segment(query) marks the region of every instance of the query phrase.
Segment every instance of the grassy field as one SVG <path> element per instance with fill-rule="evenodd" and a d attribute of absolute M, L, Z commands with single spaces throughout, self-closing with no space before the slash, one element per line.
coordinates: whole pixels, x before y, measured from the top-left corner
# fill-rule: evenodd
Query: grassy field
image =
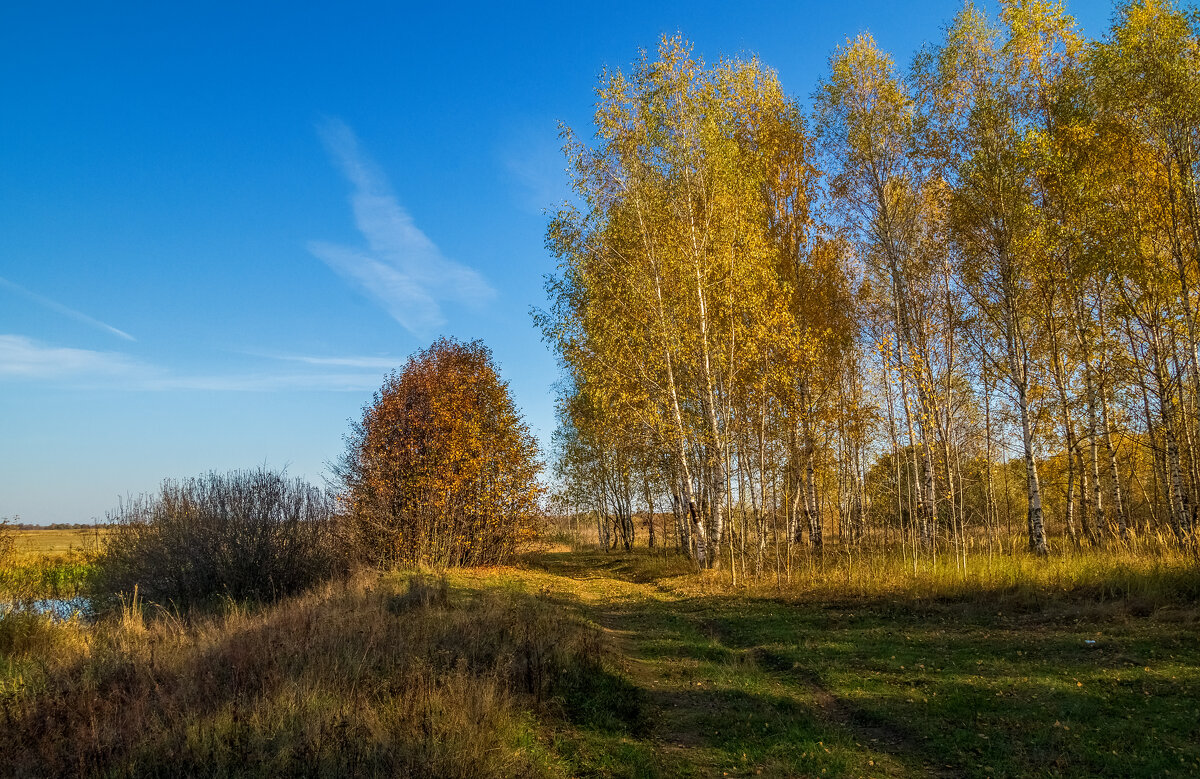
<path fill-rule="evenodd" d="M 588 559 L 569 555 L 543 555 L 532 564 L 558 579 L 571 577 L 568 589 L 619 642 L 629 675 L 647 692 L 648 720 L 655 723 L 648 769 L 631 766 L 615 773 L 660 775 L 957 776 L 1189 776 L 1200 772 L 1200 723 L 1193 704 L 1200 694 L 1200 646 L 1195 596 L 1172 597 L 1158 587 L 1101 601 L 1092 589 L 1043 592 L 1035 599 L 1023 590 L 920 599 L 853 595 L 836 598 L 798 586 L 779 594 L 723 592 L 701 577 L 682 572 L 666 576 L 661 564 L 641 558 Z"/>
<path fill-rule="evenodd" d="M 97 549 L 106 530 L 89 528 L 87 529 L 52 529 L 18 530 L 12 531 L 14 537 L 16 554 L 25 557 L 33 557 L 43 555 L 57 555 L 72 552 L 87 552 Z"/>
<path fill-rule="evenodd" d="M 1200 570 L 1186 560 L 1072 558 L 972 560 L 966 571 L 933 567 L 908 577 L 877 561 L 872 590 L 860 562 L 829 556 L 796 564 L 790 582 L 732 587 L 725 573 L 696 573 L 680 558 L 561 550 L 534 552 L 513 568 L 451 571 L 443 585 L 401 574 L 362 578 L 257 610 L 231 605 L 226 613 L 190 621 L 140 607 L 101 624 L 0 621 L 0 754 L 13 755 L 9 774 L 165 775 L 183 765 L 198 775 L 393 775 L 464 776 L 847 776 L 1192 776 L 1200 774 Z"/>

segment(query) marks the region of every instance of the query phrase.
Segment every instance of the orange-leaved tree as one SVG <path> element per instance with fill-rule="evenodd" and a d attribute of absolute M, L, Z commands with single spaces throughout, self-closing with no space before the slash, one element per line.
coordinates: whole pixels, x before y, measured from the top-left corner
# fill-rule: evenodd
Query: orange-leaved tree
<path fill-rule="evenodd" d="M 350 433 L 338 471 L 343 487 L 342 495 L 367 559 L 377 564 L 448 566 L 498 564 L 510 558 L 520 543 L 534 537 L 540 493 L 537 445 L 509 396 L 507 385 L 500 379 L 489 349 L 479 340 L 466 343 L 444 338 L 410 357 L 402 372 L 390 374 Z"/>

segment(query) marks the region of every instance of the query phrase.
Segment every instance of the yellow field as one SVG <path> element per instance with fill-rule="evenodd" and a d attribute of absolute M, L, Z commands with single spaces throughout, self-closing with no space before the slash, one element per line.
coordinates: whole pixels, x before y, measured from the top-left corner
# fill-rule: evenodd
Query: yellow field
<path fill-rule="evenodd" d="M 88 529 L 63 530 L 57 529 L 20 530 L 14 532 L 17 554 L 21 556 L 46 555 L 62 554 L 71 551 L 84 551 L 94 549 L 106 531 L 106 529 Z"/>

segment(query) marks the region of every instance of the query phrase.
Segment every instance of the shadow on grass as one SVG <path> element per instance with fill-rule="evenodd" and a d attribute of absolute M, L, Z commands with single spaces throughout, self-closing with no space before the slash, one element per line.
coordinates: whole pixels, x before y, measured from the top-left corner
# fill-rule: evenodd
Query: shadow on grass
<path fill-rule="evenodd" d="M 1200 646 L 1196 608 L 1188 602 L 1195 575 L 1188 571 L 1157 571 L 1141 582 L 1130 572 L 1066 592 L 994 591 L 907 603 L 892 597 L 861 597 L 822 601 L 729 595 L 627 598 L 591 608 L 590 617 L 627 638 L 630 653 L 644 666 L 639 677 L 655 727 L 649 733 L 669 755 L 673 744 L 683 760 L 707 757 L 701 769 L 782 775 L 883 773 L 899 775 L 1010 776 L 1050 773 L 1071 776 L 1200 775 L 1200 724 L 1193 701 L 1200 700 Z M 642 582 L 648 569 L 644 556 L 575 558 L 543 555 L 530 564 L 554 573 Z M 678 764 L 664 773 L 687 773 Z"/>
<path fill-rule="evenodd" d="M 608 578 L 635 584 L 652 584 L 671 578 L 695 573 L 697 569 L 691 560 L 672 551 L 666 550 L 650 552 L 645 550 L 633 553 L 573 552 L 537 552 L 526 555 L 522 561 L 527 567 L 575 580 L 593 580 L 601 578 Z"/>
<path fill-rule="evenodd" d="M 811 600 L 696 593 L 681 558 L 550 554 L 531 557 L 530 566 L 571 580 L 547 585 L 547 576 L 516 571 L 463 575 L 468 584 L 365 582 L 189 625 L 164 620 L 95 627 L 86 649 L 47 650 L 19 684 L 0 676 L 0 774 L 20 775 L 501 776 L 1027 776 L 1151 776 L 1200 774 L 1200 683 L 1196 609 L 1164 598 L 1148 611 L 1127 598 L 1053 594 L 1044 605 L 985 593 L 909 604 L 892 597 Z"/>

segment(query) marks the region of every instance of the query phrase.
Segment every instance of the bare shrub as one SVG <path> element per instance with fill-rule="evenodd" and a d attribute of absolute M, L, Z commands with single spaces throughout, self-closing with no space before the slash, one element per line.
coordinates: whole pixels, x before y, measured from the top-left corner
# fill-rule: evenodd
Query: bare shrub
<path fill-rule="evenodd" d="M 180 481 L 165 480 L 158 494 L 136 498 L 109 515 L 112 526 L 96 564 L 96 590 L 100 601 L 110 604 L 137 588 L 144 599 L 185 608 L 220 597 L 267 601 L 298 591 L 344 572 L 347 567 L 332 497 L 300 479 L 288 479 L 282 474 L 262 468 L 225 474 L 212 473 Z"/>

